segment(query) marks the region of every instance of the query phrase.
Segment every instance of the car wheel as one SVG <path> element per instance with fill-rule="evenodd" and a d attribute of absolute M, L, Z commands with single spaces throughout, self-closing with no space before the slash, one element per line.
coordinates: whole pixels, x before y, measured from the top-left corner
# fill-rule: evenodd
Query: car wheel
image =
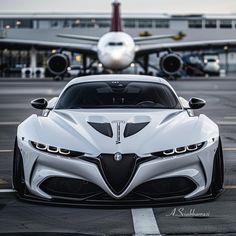
<path fill-rule="evenodd" d="M 18 192 L 19 195 L 23 195 L 24 194 L 26 189 L 25 182 L 24 174 L 23 161 L 22 156 L 17 143 L 17 139 L 16 137 L 14 149 L 13 164 L 13 185 L 14 189 Z"/>
<path fill-rule="evenodd" d="M 224 168 L 223 153 L 222 148 L 221 139 L 219 139 L 219 144 L 216 152 L 215 155 L 213 169 L 212 178 L 212 182 L 211 187 L 212 185 L 212 191 L 214 195 L 217 194 L 221 189 L 222 191 L 224 180 Z"/>

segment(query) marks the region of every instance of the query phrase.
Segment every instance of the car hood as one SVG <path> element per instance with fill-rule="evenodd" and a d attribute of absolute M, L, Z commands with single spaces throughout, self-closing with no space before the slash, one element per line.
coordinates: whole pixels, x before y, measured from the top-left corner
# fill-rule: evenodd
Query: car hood
<path fill-rule="evenodd" d="M 136 153 L 137 155 L 144 156 L 154 152 L 192 144 L 205 141 L 211 137 L 216 137 L 218 134 L 218 127 L 210 119 L 203 115 L 192 117 L 188 115 L 187 111 L 183 110 L 164 109 L 156 110 L 150 109 L 137 110 L 133 109 L 113 110 L 107 110 L 103 109 L 95 110 L 86 110 L 52 110 L 48 116 L 39 116 L 33 115 L 26 120 L 19 126 L 18 133 L 19 136 L 25 137 L 29 140 L 37 142 L 86 153 L 87 155 L 96 156 L 102 153 L 114 153 L 118 152 L 125 153 Z"/>

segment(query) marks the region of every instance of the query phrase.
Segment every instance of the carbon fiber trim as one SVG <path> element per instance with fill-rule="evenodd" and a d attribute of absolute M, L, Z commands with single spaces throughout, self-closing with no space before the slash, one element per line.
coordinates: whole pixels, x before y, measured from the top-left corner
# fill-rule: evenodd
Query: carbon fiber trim
<path fill-rule="evenodd" d="M 25 201 L 34 203 L 54 205 L 68 206 L 75 207 L 98 208 L 102 209 L 107 208 L 117 209 L 124 208 L 130 208 L 134 207 L 138 208 L 147 207 L 161 207 L 174 206 L 191 204 L 204 202 L 214 200 L 218 197 L 223 193 L 223 189 L 215 194 L 213 194 L 210 192 L 200 197 L 188 200 L 181 198 L 182 199 L 177 199 L 169 198 L 164 201 L 152 201 L 154 200 L 142 201 L 134 200 L 127 202 L 125 202 L 121 200 L 117 200 L 112 202 L 100 201 L 101 202 L 95 201 L 89 201 L 85 200 L 83 201 L 75 199 L 61 198 L 55 198 L 51 200 L 46 200 L 42 198 L 37 197 L 33 195 L 28 194 L 22 195 L 24 196 L 18 195 L 18 199 Z"/>

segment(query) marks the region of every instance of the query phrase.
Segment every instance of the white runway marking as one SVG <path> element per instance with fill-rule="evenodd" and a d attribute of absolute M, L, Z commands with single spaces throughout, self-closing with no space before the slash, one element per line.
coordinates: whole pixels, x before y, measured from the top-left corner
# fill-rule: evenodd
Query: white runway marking
<path fill-rule="evenodd" d="M 3 126 L 15 125 L 19 125 L 21 123 L 17 121 L 12 121 L 14 122 L 0 122 L 0 125 Z"/>
<path fill-rule="evenodd" d="M 224 189 L 236 189 L 236 185 L 226 185 L 225 187 L 224 185 Z"/>
<path fill-rule="evenodd" d="M 236 121 L 217 121 L 216 123 L 219 125 L 236 125 Z"/>
<path fill-rule="evenodd" d="M 131 209 L 132 213 L 133 225 L 134 225 L 135 235 L 141 236 L 144 235 L 161 235 L 155 218 L 152 208 L 141 208 L 139 209 Z"/>
<path fill-rule="evenodd" d="M 224 119 L 230 120 L 233 119 L 231 120 L 236 119 L 236 116 L 225 116 Z"/>
<path fill-rule="evenodd" d="M 9 193 L 16 192 L 16 190 L 12 189 L 0 189 L 0 193 Z"/>
<path fill-rule="evenodd" d="M 225 151 L 236 151 L 236 147 L 226 147 L 222 149 Z"/>
<path fill-rule="evenodd" d="M 13 150 L 0 150 L 0 153 L 4 153 L 13 152 Z"/>
<path fill-rule="evenodd" d="M 0 179 L 0 185 L 3 185 L 8 183 L 8 182 L 2 179 Z"/>
<path fill-rule="evenodd" d="M 0 94 L 3 95 L 33 95 L 37 94 L 44 95 L 59 95 L 61 90 L 57 89 L 53 89 L 39 88 L 38 89 L 36 88 L 24 89 L 26 88 L 15 88 L 10 89 L 0 88 Z"/>
<path fill-rule="evenodd" d="M 9 104 L 0 104 L 0 109 L 31 109 L 33 108 L 29 105 L 31 104 L 16 104 L 18 103 L 11 104 L 7 103 Z"/>

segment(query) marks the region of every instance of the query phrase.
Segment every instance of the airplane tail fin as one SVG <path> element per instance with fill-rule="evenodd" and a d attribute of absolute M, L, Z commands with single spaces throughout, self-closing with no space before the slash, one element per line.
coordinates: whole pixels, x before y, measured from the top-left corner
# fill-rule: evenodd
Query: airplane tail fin
<path fill-rule="evenodd" d="M 112 3 L 112 9 L 113 7 L 112 13 L 111 30 L 111 32 L 121 32 L 122 30 L 122 25 L 120 11 L 120 3 L 116 0 Z"/>

